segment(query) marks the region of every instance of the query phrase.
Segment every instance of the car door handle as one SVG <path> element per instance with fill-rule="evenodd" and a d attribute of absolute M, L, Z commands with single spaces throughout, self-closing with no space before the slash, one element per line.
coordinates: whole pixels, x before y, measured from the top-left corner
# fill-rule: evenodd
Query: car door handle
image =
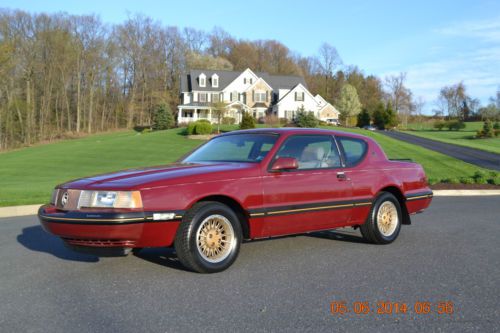
<path fill-rule="evenodd" d="M 348 180 L 348 179 L 345 173 L 343 172 L 337 172 L 337 178 L 339 181 L 343 181 Z"/>

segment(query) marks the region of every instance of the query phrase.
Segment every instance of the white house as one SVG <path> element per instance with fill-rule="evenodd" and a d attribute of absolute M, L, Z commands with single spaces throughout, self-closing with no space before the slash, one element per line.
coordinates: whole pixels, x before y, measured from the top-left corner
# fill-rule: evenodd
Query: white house
<path fill-rule="evenodd" d="M 260 73 L 247 69 L 241 72 L 218 70 L 191 70 L 188 74 L 181 76 L 181 103 L 178 107 L 177 123 L 185 123 L 195 121 L 199 119 L 206 119 L 212 122 L 218 122 L 212 111 L 215 102 L 224 102 L 227 110 L 224 116 L 234 118 L 236 123 L 240 122 L 243 112 L 248 112 L 257 118 L 272 114 L 280 118 L 286 118 L 291 120 L 295 117 L 297 110 L 302 108 L 306 111 L 312 112 L 320 119 L 338 119 L 338 113 L 333 106 L 318 95 L 314 96 L 309 92 L 302 77 L 289 75 L 271 75 L 267 73 Z"/>

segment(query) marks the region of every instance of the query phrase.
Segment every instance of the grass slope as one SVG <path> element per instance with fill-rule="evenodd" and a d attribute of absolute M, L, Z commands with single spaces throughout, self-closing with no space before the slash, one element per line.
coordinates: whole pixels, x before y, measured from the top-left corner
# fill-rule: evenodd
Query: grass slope
<path fill-rule="evenodd" d="M 201 143 L 197 140 L 190 140 L 180 134 L 179 129 L 141 134 L 130 131 L 89 136 L 81 139 L 68 140 L 55 143 L 36 146 L 0 154 L 0 206 L 4 206 L 47 202 L 50 198 L 51 191 L 55 185 L 72 179 L 107 172 L 130 168 L 165 164 L 174 161 Z"/>
<path fill-rule="evenodd" d="M 417 136 L 439 141 L 458 145 L 482 150 L 500 154 L 500 137 L 485 139 L 473 139 L 479 129 L 483 127 L 483 122 L 467 122 L 465 129 L 458 131 L 451 131 L 443 130 L 441 131 L 432 129 L 432 125 L 423 126 L 419 127 L 419 124 L 413 124 L 409 127 L 413 129 L 412 131 L 405 131 L 405 133 L 411 134 Z"/>
<path fill-rule="evenodd" d="M 196 140 L 190 140 L 180 134 L 182 129 L 171 130 L 142 134 L 128 131 L 103 134 L 31 147 L 0 154 L 0 206 L 31 204 L 47 202 L 55 185 L 71 179 L 128 168 L 166 164 L 176 160 L 203 142 Z M 481 169 L 444 155 L 364 130 L 346 130 L 371 136 L 380 143 L 390 158 L 410 158 L 423 165 L 429 178 L 437 180 L 463 176 L 470 176 L 476 171 Z M 224 126 L 224 130 L 236 129 L 236 126 Z"/>

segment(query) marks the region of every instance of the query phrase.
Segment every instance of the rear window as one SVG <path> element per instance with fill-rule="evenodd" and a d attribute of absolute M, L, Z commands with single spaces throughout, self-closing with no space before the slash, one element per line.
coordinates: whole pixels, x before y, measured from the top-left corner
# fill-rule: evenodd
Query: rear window
<path fill-rule="evenodd" d="M 344 137 L 336 137 L 342 147 L 344 153 L 346 166 L 349 167 L 353 166 L 361 162 L 365 155 L 367 150 L 367 143 L 363 140 L 354 138 Z"/>

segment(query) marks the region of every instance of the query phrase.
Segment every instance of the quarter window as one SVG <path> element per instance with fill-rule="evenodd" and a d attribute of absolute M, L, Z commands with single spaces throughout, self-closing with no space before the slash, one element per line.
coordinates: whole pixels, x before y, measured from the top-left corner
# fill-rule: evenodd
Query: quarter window
<path fill-rule="evenodd" d="M 367 145 L 365 141 L 360 139 L 344 137 L 337 137 L 338 140 L 343 149 L 345 157 L 345 162 L 347 167 L 353 166 L 359 163 L 364 157 L 366 153 L 367 149 Z"/>
<path fill-rule="evenodd" d="M 299 169 L 316 169 L 341 167 L 341 165 L 339 153 L 332 137 L 324 135 L 298 135 L 291 137 L 282 145 L 277 154 L 276 158 L 281 157 L 292 157 L 298 160 Z"/>

